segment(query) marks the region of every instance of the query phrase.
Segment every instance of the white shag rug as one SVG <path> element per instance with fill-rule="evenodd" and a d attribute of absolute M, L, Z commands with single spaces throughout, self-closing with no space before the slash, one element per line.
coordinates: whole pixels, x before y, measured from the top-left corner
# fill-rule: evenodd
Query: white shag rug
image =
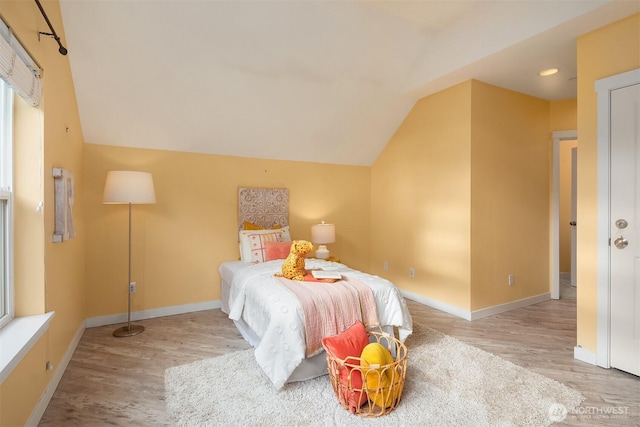
<path fill-rule="evenodd" d="M 585 399 L 580 393 L 556 381 L 535 373 L 434 330 L 430 329 L 410 337 L 408 341 L 408 365 L 405 386 L 400 404 L 394 412 L 378 418 L 361 418 L 343 409 L 334 394 L 327 376 L 290 384 L 278 391 L 261 371 L 250 349 L 167 369 L 165 373 L 165 383 L 167 412 L 176 426 L 429 426 L 548 426 L 579 405 Z"/>

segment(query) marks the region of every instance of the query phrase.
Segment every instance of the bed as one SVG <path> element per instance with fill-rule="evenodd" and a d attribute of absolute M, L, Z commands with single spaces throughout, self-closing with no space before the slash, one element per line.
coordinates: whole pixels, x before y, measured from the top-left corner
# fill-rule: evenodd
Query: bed
<path fill-rule="evenodd" d="M 240 260 L 224 262 L 220 266 L 222 310 L 232 319 L 244 338 L 254 347 L 256 359 L 261 368 L 278 390 L 286 383 L 304 380 L 327 374 L 326 356 L 321 348 L 311 353 L 305 342 L 305 317 L 300 300 L 273 274 L 281 272 L 282 258 L 272 259 L 265 255 L 265 239 L 282 242 L 291 241 L 288 225 L 288 193 L 286 189 L 268 189 L 240 188 L 238 194 L 238 211 Z M 412 333 L 412 320 L 405 301 L 398 288 L 386 279 L 355 270 L 343 264 L 319 259 L 307 258 L 305 262 L 306 269 L 328 269 L 341 273 L 344 278 L 366 284 L 372 291 L 380 325 L 389 333 L 395 333 L 402 342 Z M 244 230 L 247 224 L 260 226 L 263 230 Z M 247 244 L 247 236 L 254 238 L 253 246 Z"/>

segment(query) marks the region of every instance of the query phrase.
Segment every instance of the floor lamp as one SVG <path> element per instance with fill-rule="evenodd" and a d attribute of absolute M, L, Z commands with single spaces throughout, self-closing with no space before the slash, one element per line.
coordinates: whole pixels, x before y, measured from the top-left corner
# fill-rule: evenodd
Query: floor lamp
<path fill-rule="evenodd" d="M 131 268 L 132 204 L 152 204 L 156 202 L 152 176 L 150 173 L 134 171 L 108 171 L 104 189 L 103 204 L 128 204 L 128 279 L 127 283 L 128 303 L 128 316 L 127 325 L 117 329 L 112 333 L 116 337 L 127 337 L 139 334 L 145 329 L 142 325 L 131 325 Z"/>

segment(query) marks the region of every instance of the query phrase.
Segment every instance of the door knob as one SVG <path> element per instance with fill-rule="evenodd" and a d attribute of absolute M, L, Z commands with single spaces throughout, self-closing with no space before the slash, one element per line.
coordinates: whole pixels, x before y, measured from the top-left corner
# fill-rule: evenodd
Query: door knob
<path fill-rule="evenodd" d="M 570 224 L 570 226 L 576 226 L 577 224 L 577 222 L 576 221 L 572 221 L 568 224 Z"/>
<path fill-rule="evenodd" d="M 619 219 L 615 221 L 615 224 L 618 229 L 624 229 L 628 226 L 628 222 L 624 219 Z"/>
<path fill-rule="evenodd" d="M 623 237 L 619 237 L 615 239 L 614 244 L 618 249 L 623 249 L 627 247 L 628 245 L 628 240 Z"/>

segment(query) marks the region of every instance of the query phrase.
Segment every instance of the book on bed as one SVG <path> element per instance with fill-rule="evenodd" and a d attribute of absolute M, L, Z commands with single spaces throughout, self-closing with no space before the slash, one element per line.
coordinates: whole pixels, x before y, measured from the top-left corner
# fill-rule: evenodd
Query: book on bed
<path fill-rule="evenodd" d="M 342 277 L 341 273 L 337 271 L 319 270 L 312 270 L 311 273 L 315 279 L 331 279 L 340 280 Z"/>

